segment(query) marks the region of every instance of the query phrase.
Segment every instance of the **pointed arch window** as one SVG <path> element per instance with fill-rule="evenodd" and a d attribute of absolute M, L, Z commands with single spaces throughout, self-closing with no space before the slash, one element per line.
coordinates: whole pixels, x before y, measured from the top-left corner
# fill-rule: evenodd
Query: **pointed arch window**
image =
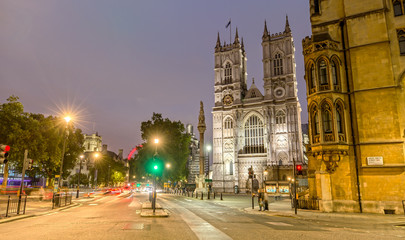
<path fill-rule="evenodd" d="M 283 73 L 283 64 L 281 54 L 279 54 L 279 53 L 275 55 L 274 61 L 273 65 L 274 63 L 274 75 L 282 75 Z"/>
<path fill-rule="evenodd" d="M 321 60 L 319 64 L 319 79 L 321 87 L 323 85 L 328 85 L 327 72 L 327 66 L 325 61 L 323 60 Z"/>
<path fill-rule="evenodd" d="M 319 135 L 320 135 L 319 121 L 318 114 L 318 110 L 316 106 L 313 106 L 311 109 L 311 114 L 310 112 L 311 117 L 311 121 L 312 137 L 312 143 L 319 143 L 320 139 Z"/>
<path fill-rule="evenodd" d="M 405 29 L 397 29 L 397 33 L 399 45 L 400 51 L 400 55 L 403 56 L 405 55 Z"/>
<path fill-rule="evenodd" d="M 317 135 L 319 135 L 320 132 L 319 123 L 318 113 L 316 112 L 314 115 L 314 123 L 315 121 L 314 129 L 314 133 Z"/>
<path fill-rule="evenodd" d="M 286 126 L 286 116 L 284 112 L 285 111 L 278 111 L 276 114 L 276 128 L 277 132 L 285 132 L 287 131 Z"/>
<path fill-rule="evenodd" d="M 229 163 L 229 174 L 232 175 L 233 175 L 233 167 L 234 169 L 233 163 L 231 160 Z"/>
<path fill-rule="evenodd" d="M 393 2 L 393 6 L 394 16 L 399 16 L 404 15 L 405 9 L 405 0 L 394 0 Z"/>
<path fill-rule="evenodd" d="M 320 13 L 320 5 L 319 0 L 314 0 L 314 12 L 318 14 Z"/>
<path fill-rule="evenodd" d="M 232 68 L 230 63 L 228 62 L 225 66 L 225 84 L 229 84 L 232 83 Z"/>
<path fill-rule="evenodd" d="M 311 65 L 308 72 L 308 86 L 310 90 L 310 94 L 315 92 L 315 68 L 313 64 L 311 64 Z"/>
<path fill-rule="evenodd" d="M 345 141 L 345 136 L 344 131 L 345 126 L 344 119 L 344 109 L 342 103 L 337 103 L 336 106 L 336 113 L 337 131 L 339 136 L 339 141 Z"/>
<path fill-rule="evenodd" d="M 231 117 L 227 117 L 224 122 L 224 137 L 233 137 L 233 121 Z"/>
<path fill-rule="evenodd" d="M 255 115 L 251 115 L 247 120 L 244 125 L 244 135 L 245 133 L 244 140 L 244 153 L 264 153 L 264 132 L 263 123 L 261 119 L 257 116 Z"/>
<path fill-rule="evenodd" d="M 323 137 L 324 135 L 323 140 L 326 142 L 334 141 L 333 130 L 332 111 L 331 105 L 327 104 L 329 103 L 324 103 L 322 107 L 322 117 Z"/>
<path fill-rule="evenodd" d="M 340 82 L 339 67 L 338 63 L 335 58 L 331 62 L 331 68 L 332 82 L 334 86 L 334 89 L 338 91 L 340 90 Z"/>

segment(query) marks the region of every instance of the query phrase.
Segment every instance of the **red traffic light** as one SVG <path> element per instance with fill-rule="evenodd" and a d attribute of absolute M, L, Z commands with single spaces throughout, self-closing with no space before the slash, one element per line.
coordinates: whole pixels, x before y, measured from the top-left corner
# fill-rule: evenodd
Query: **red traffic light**
<path fill-rule="evenodd" d="M 10 146 L 8 145 L 1 145 L 1 147 L 0 147 L 2 151 L 7 152 L 10 150 Z"/>
<path fill-rule="evenodd" d="M 302 165 L 297 165 L 296 167 L 297 171 L 301 171 L 302 169 Z"/>

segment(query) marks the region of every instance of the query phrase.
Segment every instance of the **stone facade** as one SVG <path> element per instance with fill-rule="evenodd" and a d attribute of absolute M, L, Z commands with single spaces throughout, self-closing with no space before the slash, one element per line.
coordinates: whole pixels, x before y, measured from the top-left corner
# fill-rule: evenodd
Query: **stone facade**
<path fill-rule="evenodd" d="M 365 212 L 384 213 L 384 210 L 393 210 L 397 213 L 404 213 L 401 200 L 405 200 L 405 95 L 404 91 L 405 81 L 405 37 L 400 32 L 405 28 L 404 1 L 388 0 L 368 0 L 366 4 L 359 0 L 310 0 L 310 10 L 312 30 L 312 36 L 302 40 L 306 73 L 309 119 L 309 132 L 310 146 L 308 150 L 309 198 L 319 200 L 320 210 L 327 212 Z"/>
<path fill-rule="evenodd" d="M 256 86 L 254 79 L 249 91 L 247 86 L 246 54 L 243 41 L 239 40 L 237 28 L 234 43 L 221 45 L 219 33 L 215 49 L 215 106 L 213 110 L 213 187 L 215 191 L 226 192 L 233 192 L 236 185 L 241 192 L 251 191 L 248 182 L 248 169 L 252 166 L 261 188 L 265 179 L 265 173 L 274 169 L 286 169 L 286 174 L 292 173 L 293 160 L 303 162 L 302 150 L 300 108 L 297 96 L 297 83 L 295 75 L 295 63 L 293 39 L 287 18 L 284 32 L 274 34 L 270 34 L 265 23 L 264 32 L 262 37 L 264 82 L 264 96 Z"/>

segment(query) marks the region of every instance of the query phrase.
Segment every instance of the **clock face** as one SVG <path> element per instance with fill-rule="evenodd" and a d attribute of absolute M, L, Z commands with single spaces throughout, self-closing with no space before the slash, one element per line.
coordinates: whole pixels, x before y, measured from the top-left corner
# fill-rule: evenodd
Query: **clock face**
<path fill-rule="evenodd" d="M 225 105 L 231 105 L 233 103 L 233 99 L 232 95 L 228 95 L 230 94 L 226 95 L 223 99 L 224 106 Z"/>
<path fill-rule="evenodd" d="M 276 88 L 274 91 L 274 95 L 279 98 L 283 97 L 285 93 L 285 92 L 284 88 L 280 87 Z"/>

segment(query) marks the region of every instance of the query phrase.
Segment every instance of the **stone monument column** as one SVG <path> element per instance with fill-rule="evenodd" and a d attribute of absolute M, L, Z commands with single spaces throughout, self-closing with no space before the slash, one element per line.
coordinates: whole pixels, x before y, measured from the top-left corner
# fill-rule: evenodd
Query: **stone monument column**
<path fill-rule="evenodd" d="M 200 134 L 200 138 L 199 159 L 200 172 L 199 170 L 200 175 L 204 175 L 204 159 L 205 161 L 204 152 L 204 133 L 206 129 L 205 119 L 203 106 L 203 102 L 201 100 L 200 102 L 200 110 L 199 117 L 198 130 Z"/>
<path fill-rule="evenodd" d="M 200 110 L 199 117 L 198 130 L 200 134 L 200 138 L 199 159 L 199 165 L 200 169 L 199 174 L 196 178 L 196 187 L 195 191 L 201 193 L 206 193 L 207 191 L 205 180 L 204 165 L 204 133 L 206 129 L 205 119 L 203 106 L 203 102 L 201 100 L 200 102 Z"/>

